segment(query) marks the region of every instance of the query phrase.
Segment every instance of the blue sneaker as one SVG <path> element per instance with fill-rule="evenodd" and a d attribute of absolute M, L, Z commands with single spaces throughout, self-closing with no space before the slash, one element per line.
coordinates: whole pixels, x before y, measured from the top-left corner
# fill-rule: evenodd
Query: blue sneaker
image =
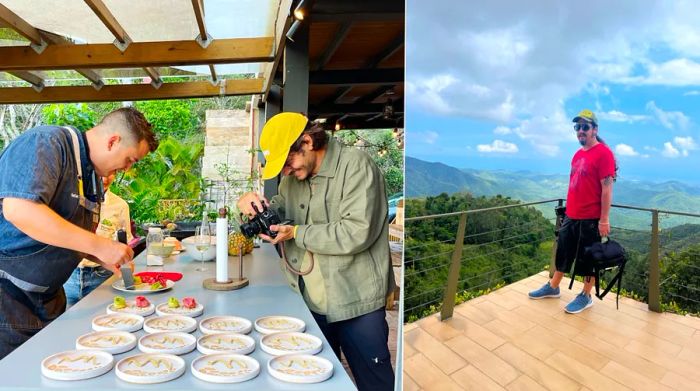
<path fill-rule="evenodd" d="M 592 297 L 582 292 L 576 296 L 574 300 L 569 303 L 565 308 L 565 311 L 572 314 L 579 313 L 593 305 Z"/>
<path fill-rule="evenodd" d="M 560 297 L 560 291 L 559 287 L 553 289 L 548 282 L 537 290 L 531 291 L 528 295 L 530 299 L 539 299 L 551 297 L 556 298 Z"/>

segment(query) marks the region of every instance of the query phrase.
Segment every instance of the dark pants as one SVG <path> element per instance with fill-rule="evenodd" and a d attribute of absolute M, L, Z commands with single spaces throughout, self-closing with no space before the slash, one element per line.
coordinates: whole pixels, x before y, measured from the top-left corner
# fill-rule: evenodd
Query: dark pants
<path fill-rule="evenodd" d="M 598 228 L 598 219 L 590 219 L 580 220 L 570 219 L 567 215 L 563 221 L 558 234 L 556 257 L 555 263 L 557 272 L 569 273 L 574 264 L 575 274 L 579 276 L 595 276 L 593 264 L 585 262 L 583 256 L 586 247 L 590 247 L 593 243 L 601 241 Z"/>
<path fill-rule="evenodd" d="M 381 308 L 367 314 L 343 321 L 328 323 L 326 317 L 312 312 L 315 319 L 339 360 L 341 351 L 345 355 L 359 390 L 393 390 L 395 381 L 390 359 L 390 353 L 387 346 L 389 331 L 385 316 L 385 309 Z"/>
<path fill-rule="evenodd" d="M 0 279 L 0 360 L 6 356 L 38 332 L 65 311 L 66 301 L 63 289 L 53 294 L 41 294 L 23 291 L 5 279 Z"/>

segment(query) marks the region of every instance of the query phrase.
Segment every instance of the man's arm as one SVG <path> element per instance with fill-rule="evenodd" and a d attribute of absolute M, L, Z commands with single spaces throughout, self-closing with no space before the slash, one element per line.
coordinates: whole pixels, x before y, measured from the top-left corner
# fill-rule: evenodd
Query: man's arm
<path fill-rule="evenodd" d="M 343 191 L 345 195 L 338 206 L 341 214 L 340 220 L 324 224 L 298 225 L 295 239 L 297 246 L 301 247 L 318 254 L 347 255 L 359 253 L 372 246 L 382 232 L 383 223 L 387 216 L 387 201 L 382 190 L 385 186 L 383 177 L 368 155 L 360 155 L 352 161 L 347 169 Z"/>
<path fill-rule="evenodd" d="M 3 213 L 5 218 L 21 231 L 39 242 L 58 247 L 66 248 L 91 255 L 106 265 L 120 265 L 131 261 L 133 257 L 133 251 L 126 245 L 98 236 L 71 223 L 63 218 L 45 204 L 19 198 L 3 198 Z"/>
<path fill-rule="evenodd" d="M 610 232 L 610 228 L 609 215 L 611 207 L 612 199 L 612 193 L 614 180 L 612 176 L 608 176 L 601 180 L 602 187 L 601 198 L 601 214 L 599 222 L 599 232 L 601 237 L 607 237 Z"/>

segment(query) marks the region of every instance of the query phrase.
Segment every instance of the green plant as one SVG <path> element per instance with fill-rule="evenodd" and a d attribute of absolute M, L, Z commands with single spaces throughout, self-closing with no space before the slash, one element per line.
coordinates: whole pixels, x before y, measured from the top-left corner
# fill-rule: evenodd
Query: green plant
<path fill-rule="evenodd" d="M 201 124 L 199 119 L 194 109 L 195 102 L 190 99 L 180 99 L 176 100 L 140 101 L 133 104 L 137 109 L 143 112 L 145 116 L 153 126 L 154 131 L 161 137 L 173 137 L 179 139 L 187 139 L 194 136 L 201 137 L 199 131 Z"/>
<path fill-rule="evenodd" d="M 155 222 L 161 220 L 163 216 L 171 212 L 159 211 L 158 202 L 163 199 L 177 199 L 198 200 L 202 188 L 200 176 L 201 168 L 200 161 L 204 150 L 202 142 L 194 142 L 182 141 L 172 138 L 166 138 L 160 142 L 159 148 L 154 152 L 149 154 L 115 182 L 114 191 L 128 201 L 132 218 L 140 224 L 146 222 Z"/>
<path fill-rule="evenodd" d="M 79 130 L 84 132 L 95 126 L 97 117 L 95 111 L 88 105 L 84 103 L 76 104 L 50 104 L 45 106 L 42 110 L 42 122 L 47 124 L 56 125 L 68 125 L 73 126 Z"/>

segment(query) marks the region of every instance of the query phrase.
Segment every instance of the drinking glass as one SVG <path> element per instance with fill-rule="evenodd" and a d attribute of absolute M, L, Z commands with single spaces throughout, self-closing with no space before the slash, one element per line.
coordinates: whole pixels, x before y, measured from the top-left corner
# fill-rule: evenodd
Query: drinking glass
<path fill-rule="evenodd" d="M 204 271 L 208 270 L 204 265 L 203 257 L 204 253 L 208 250 L 211 245 L 210 229 L 208 225 L 204 225 L 196 227 L 195 234 L 195 246 L 196 250 L 200 252 L 201 266 L 195 270 L 199 271 Z"/>

